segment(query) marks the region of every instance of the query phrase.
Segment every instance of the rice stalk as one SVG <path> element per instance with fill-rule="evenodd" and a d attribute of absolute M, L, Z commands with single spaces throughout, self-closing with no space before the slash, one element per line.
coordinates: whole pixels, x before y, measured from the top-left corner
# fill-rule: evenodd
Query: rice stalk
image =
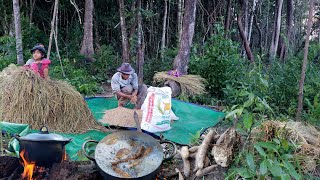
<path fill-rule="evenodd" d="M 205 93 L 205 86 L 206 80 L 200 76 L 198 75 L 182 75 L 178 77 L 177 77 L 170 75 L 166 72 L 157 72 L 154 76 L 153 78 L 155 82 L 164 82 L 170 80 L 177 82 L 180 86 L 181 90 L 181 94 L 189 96 L 198 95 Z"/>
<path fill-rule="evenodd" d="M 67 133 L 81 133 L 91 129 L 97 128 L 98 124 L 94 119 L 93 116 L 81 94 L 72 86 L 66 82 L 57 80 L 45 80 L 30 70 L 18 67 L 9 66 L 9 67 L 0 73 L 0 119 L 13 123 L 30 124 L 33 129 L 39 129 L 45 124 L 51 131 Z"/>

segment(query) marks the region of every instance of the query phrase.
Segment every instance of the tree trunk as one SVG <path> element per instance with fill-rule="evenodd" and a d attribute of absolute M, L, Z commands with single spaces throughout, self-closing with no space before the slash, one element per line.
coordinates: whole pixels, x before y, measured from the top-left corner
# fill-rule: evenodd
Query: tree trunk
<path fill-rule="evenodd" d="M 30 22 L 29 27 L 31 28 L 33 17 L 33 12 L 36 0 L 30 0 L 30 13 L 29 18 L 30 16 Z"/>
<path fill-rule="evenodd" d="M 278 47 L 279 38 L 280 34 L 281 22 L 281 15 L 283 0 L 277 0 L 277 5 L 275 7 L 275 13 L 274 30 L 272 35 L 271 46 L 270 44 L 269 55 L 269 63 L 272 64 L 274 59 L 276 58 L 276 54 Z"/>
<path fill-rule="evenodd" d="M 262 51 L 262 32 L 259 26 L 257 21 L 257 17 L 254 18 L 255 25 L 258 31 L 259 39 L 259 50 L 260 54 L 264 53 Z"/>
<path fill-rule="evenodd" d="M 248 42 L 250 46 L 251 40 L 252 29 L 254 17 L 256 5 L 258 0 L 253 0 L 253 4 L 252 9 L 250 15 L 249 29 L 248 36 Z"/>
<path fill-rule="evenodd" d="M 227 0 L 227 8 L 224 27 L 225 35 L 223 36 L 227 37 L 227 33 L 228 33 L 230 27 L 231 13 L 231 6 L 232 0 Z"/>
<path fill-rule="evenodd" d="M 17 64 L 22 65 L 24 64 L 23 55 L 22 41 L 21 26 L 20 13 L 19 0 L 13 0 L 13 6 L 14 18 L 15 30 L 16 46 L 17 60 Z"/>
<path fill-rule="evenodd" d="M 57 17 L 58 8 L 59 0 L 55 0 L 54 7 L 53 15 L 51 23 L 51 30 L 49 40 L 49 44 L 48 49 L 47 58 L 50 59 L 50 55 L 52 46 L 52 39 L 55 29 L 54 30 L 56 20 L 55 20 Z"/>
<path fill-rule="evenodd" d="M 280 56 L 281 60 L 287 59 L 286 58 L 288 53 L 288 49 L 287 45 L 288 45 L 293 42 L 290 40 L 292 39 L 292 35 L 293 19 L 293 0 L 287 0 L 287 43 L 283 43 L 281 48 L 281 52 Z"/>
<path fill-rule="evenodd" d="M 84 55 L 85 56 L 87 61 L 92 62 L 93 60 L 94 51 L 93 44 L 93 11 L 94 7 L 93 0 L 85 0 L 85 7 L 84 26 L 84 32 L 83 36 L 82 45 L 80 52 L 80 54 Z"/>
<path fill-rule="evenodd" d="M 178 23 L 178 32 L 177 30 L 178 34 L 178 42 L 180 42 L 181 41 L 182 29 L 183 11 L 184 7 L 184 0 L 179 0 L 178 5 L 178 19 L 177 17 L 178 21 L 177 19 Z"/>
<path fill-rule="evenodd" d="M 177 70 L 183 74 L 187 74 L 187 66 L 189 62 L 190 54 L 190 50 L 194 33 L 195 22 L 196 8 L 196 2 L 198 1 L 192 0 L 185 0 L 185 10 L 183 18 L 183 25 L 181 39 L 179 47 L 179 51 L 177 55 L 174 60 L 173 69 Z"/>
<path fill-rule="evenodd" d="M 143 35 L 142 22 L 141 5 L 141 0 L 138 0 L 138 17 L 137 15 L 138 21 L 138 51 L 137 55 L 138 55 L 137 61 L 138 67 L 138 80 L 139 84 L 142 84 L 143 82 L 143 73 L 144 57 L 145 43 L 144 45 Z"/>
<path fill-rule="evenodd" d="M 266 22 L 266 27 L 264 32 L 265 36 L 264 47 L 264 51 L 267 55 L 268 47 L 268 40 L 269 24 L 269 16 L 270 12 L 269 14 L 270 9 L 268 8 L 270 8 L 270 4 L 268 0 L 267 2 L 267 7 Z"/>
<path fill-rule="evenodd" d="M 250 61 L 250 62 L 254 62 L 254 57 L 251 51 L 249 44 L 245 35 L 245 33 L 242 25 L 241 18 L 241 13 L 239 13 L 237 18 L 237 22 L 240 34 L 242 39 L 245 46 L 245 50 L 248 58 Z"/>
<path fill-rule="evenodd" d="M 314 0 L 310 0 L 309 3 L 310 3 L 309 8 L 309 13 L 307 25 L 306 40 L 305 42 L 304 53 L 303 63 L 302 67 L 301 76 L 299 83 L 298 102 L 298 107 L 296 115 L 296 119 L 297 121 L 301 121 L 301 116 L 303 105 L 303 94 L 304 84 L 306 73 L 307 60 L 308 56 L 309 40 L 311 29 L 312 24 Z"/>
<path fill-rule="evenodd" d="M 244 0 L 244 14 L 245 12 L 244 17 L 244 27 L 245 37 L 248 38 L 248 29 L 249 19 L 248 21 L 249 17 L 248 19 L 249 4 L 248 0 Z"/>
<path fill-rule="evenodd" d="M 162 32 L 161 47 L 161 59 L 163 62 L 164 54 L 165 45 L 166 37 L 166 33 L 167 27 L 166 29 L 167 21 L 167 15 L 168 7 L 167 3 L 168 5 L 168 0 L 164 0 L 165 2 L 165 7 L 164 11 L 163 24 Z"/>
<path fill-rule="evenodd" d="M 122 58 L 123 62 L 129 62 L 129 53 L 128 44 L 127 33 L 125 21 L 124 10 L 124 0 L 118 0 L 119 4 L 120 21 L 121 28 L 122 40 Z"/>
<path fill-rule="evenodd" d="M 94 21 L 93 20 L 94 34 L 94 43 L 96 47 L 96 51 L 100 51 L 101 50 L 100 39 L 98 24 L 97 16 L 96 15 L 96 11 L 94 7 L 93 12 L 94 17 L 93 15 Z"/>

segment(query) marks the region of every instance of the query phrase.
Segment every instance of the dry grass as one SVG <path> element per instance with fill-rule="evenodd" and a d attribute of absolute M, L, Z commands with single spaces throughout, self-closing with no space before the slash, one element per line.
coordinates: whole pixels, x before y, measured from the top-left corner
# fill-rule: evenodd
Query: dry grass
<path fill-rule="evenodd" d="M 10 66 L 0 73 L 0 119 L 10 122 L 15 123 L 30 124 L 33 129 L 38 129 L 42 126 L 45 125 L 52 131 L 67 133 L 81 133 L 98 127 L 98 123 L 94 120 L 93 116 L 81 94 L 75 90 L 75 88 L 66 82 L 57 80 L 44 80 L 38 75 L 29 70 L 13 66 Z"/>
<path fill-rule="evenodd" d="M 310 125 L 299 122 L 291 121 L 287 122 L 271 121 L 266 121 L 260 126 L 255 128 L 252 132 L 253 142 L 262 141 L 269 141 L 279 136 L 287 139 L 291 142 L 299 145 L 295 154 L 296 157 L 300 157 L 300 162 L 303 172 L 306 173 L 311 172 L 315 170 L 317 166 L 317 161 L 320 157 L 320 132 L 314 127 Z"/>
<path fill-rule="evenodd" d="M 154 76 L 153 78 L 155 82 L 164 82 L 168 80 L 172 80 L 176 82 L 180 85 L 181 90 L 181 94 L 189 96 L 198 95 L 205 93 L 205 86 L 206 80 L 198 75 L 183 75 L 179 77 L 172 76 L 167 74 L 167 72 L 157 72 Z"/>

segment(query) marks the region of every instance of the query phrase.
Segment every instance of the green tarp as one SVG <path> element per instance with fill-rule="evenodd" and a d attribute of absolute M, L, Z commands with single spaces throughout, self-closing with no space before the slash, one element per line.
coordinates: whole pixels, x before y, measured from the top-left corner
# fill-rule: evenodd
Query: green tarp
<path fill-rule="evenodd" d="M 173 99 L 172 102 L 172 110 L 180 120 L 174 122 L 171 126 L 172 127 L 169 131 L 161 133 L 165 139 L 172 141 L 179 144 L 187 144 L 191 143 L 193 139 L 196 139 L 201 132 L 210 127 L 215 126 L 218 122 L 224 118 L 224 113 L 215 111 L 207 108 L 190 103 L 188 103 Z M 87 160 L 81 150 L 82 144 L 87 140 L 94 140 L 99 141 L 109 134 L 94 130 L 91 130 L 83 134 L 60 134 L 63 136 L 69 138 L 73 138 L 73 141 L 66 145 L 66 149 L 67 153 L 72 160 Z M 90 98 L 86 99 L 87 103 L 95 118 L 99 121 L 103 116 L 105 111 L 117 107 L 117 100 L 114 98 Z M 31 130 L 29 125 L 21 124 L 17 124 L 4 122 L 0 122 L 0 130 L 4 130 L 10 134 L 16 133 L 23 136 L 31 132 L 37 132 L 37 130 Z M 9 150 L 16 153 L 18 156 L 19 150 L 19 144 L 16 140 L 12 140 L 10 144 Z M 134 106 L 130 104 L 125 107 L 132 108 Z M 156 133 L 156 135 L 160 136 L 160 133 Z"/>
<path fill-rule="evenodd" d="M 172 141 L 179 144 L 189 144 L 192 140 L 192 139 L 196 138 L 196 134 L 210 127 L 215 126 L 218 122 L 224 118 L 224 113 L 220 112 L 204 107 L 190 103 L 185 102 L 174 99 L 172 99 L 172 110 L 179 119 L 180 120 L 176 121 L 171 125 L 172 129 L 168 131 L 162 133 L 165 139 Z M 99 121 L 103 116 L 105 111 L 109 109 L 116 108 L 117 106 L 117 100 L 114 98 L 88 98 L 87 102 L 90 109 L 93 113 L 95 118 Z M 160 132 L 155 134 L 160 135 Z"/>

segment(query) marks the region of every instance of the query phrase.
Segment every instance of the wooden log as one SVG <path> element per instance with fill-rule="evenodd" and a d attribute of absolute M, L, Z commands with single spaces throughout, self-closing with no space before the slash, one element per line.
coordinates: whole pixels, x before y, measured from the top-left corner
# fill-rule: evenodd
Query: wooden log
<path fill-rule="evenodd" d="M 180 85 L 176 82 L 171 80 L 167 81 L 164 83 L 164 86 L 170 87 L 172 91 L 172 97 L 176 97 L 180 95 L 181 91 Z"/>

